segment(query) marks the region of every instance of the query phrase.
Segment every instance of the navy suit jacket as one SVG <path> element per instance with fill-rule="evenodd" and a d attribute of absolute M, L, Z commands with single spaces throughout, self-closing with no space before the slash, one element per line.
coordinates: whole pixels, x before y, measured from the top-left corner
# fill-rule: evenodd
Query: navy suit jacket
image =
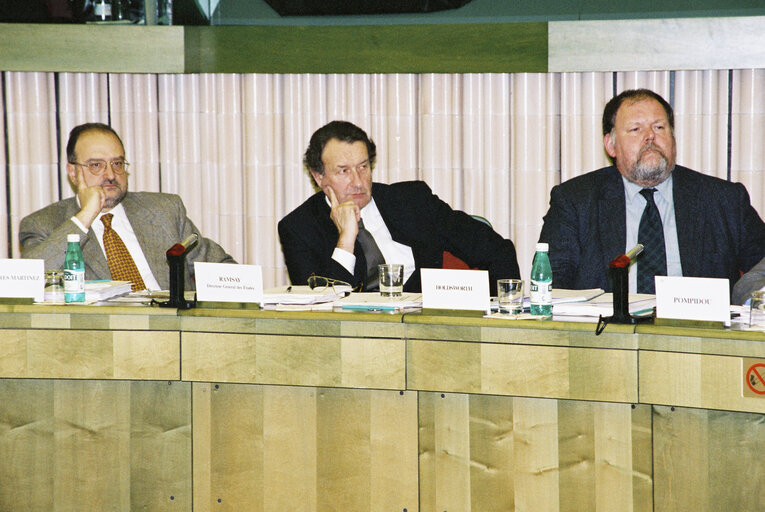
<path fill-rule="evenodd" d="M 412 247 L 416 269 L 403 288 L 407 291 L 421 291 L 420 268 L 441 268 L 443 263 L 443 251 L 448 250 L 472 267 L 489 270 L 491 290 L 496 290 L 496 278 L 519 278 L 519 271 L 514 244 L 503 238 L 487 225 L 460 211 L 455 210 L 438 198 L 424 182 L 414 181 L 388 184 L 373 183 L 372 195 L 383 219 L 394 241 Z M 356 285 L 361 282 L 366 271 L 366 261 L 357 239 L 355 249 L 356 263 L 353 275 L 331 257 L 338 238 L 338 231 L 330 217 L 330 209 L 323 192 L 318 192 L 281 220 L 278 225 L 280 240 L 291 282 L 304 285 L 311 274 L 338 279 Z"/>
<path fill-rule="evenodd" d="M 554 286 L 559 288 L 584 289 L 600 287 L 607 291 L 613 291 L 607 273 L 609 261 L 626 251 L 626 202 L 622 177 L 614 165 L 569 180 L 551 189 L 550 209 L 545 216 L 540 241 L 549 243 Z M 677 165 L 672 173 L 674 207 L 683 276 L 729 278 L 732 287 L 743 272 L 752 268 L 765 254 L 765 225 L 751 205 L 748 193 L 743 185 L 702 174 Z"/>

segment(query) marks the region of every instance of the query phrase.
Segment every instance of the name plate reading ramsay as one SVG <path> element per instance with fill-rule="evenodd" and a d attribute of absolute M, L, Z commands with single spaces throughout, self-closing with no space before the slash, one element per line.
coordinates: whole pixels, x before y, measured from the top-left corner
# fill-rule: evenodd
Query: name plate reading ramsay
<path fill-rule="evenodd" d="M 707 321 L 730 322 L 730 291 L 728 279 L 712 278 L 678 277 L 657 276 L 655 280 L 656 290 L 656 312 L 657 318 L 662 318 Z"/>
<path fill-rule="evenodd" d="M 32 298 L 37 302 L 42 302 L 44 299 L 44 260 L 40 259 L 0 259 L 0 297 L 11 298 Z"/>
<path fill-rule="evenodd" d="M 260 303 L 263 299 L 262 270 L 260 265 L 244 265 L 224 263 L 217 263 L 195 262 L 195 273 L 197 300 L 202 301 L 223 302 Z"/>
<path fill-rule="evenodd" d="M 432 309 L 475 310 L 488 311 L 490 307 L 489 280 L 488 271 L 480 270 L 426 269 L 421 269 L 421 275 L 423 308 Z"/>

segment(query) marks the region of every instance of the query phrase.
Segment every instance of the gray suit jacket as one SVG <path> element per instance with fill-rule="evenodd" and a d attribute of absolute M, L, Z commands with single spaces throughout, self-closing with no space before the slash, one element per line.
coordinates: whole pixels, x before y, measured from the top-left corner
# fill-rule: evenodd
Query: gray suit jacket
<path fill-rule="evenodd" d="M 752 292 L 760 289 L 765 288 L 765 258 L 764 258 L 748 272 L 743 275 L 736 283 L 733 289 L 731 302 L 735 304 L 742 304 L 749 299 Z"/>
<path fill-rule="evenodd" d="M 165 253 L 172 245 L 185 239 L 191 234 L 199 232 L 187 215 L 182 199 L 178 195 L 146 192 L 129 192 L 121 202 L 153 274 L 162 289 L 169 289 L 169 269 Z M 75 197 L 52 204 L 25 217 L 20 224 L 19 238 L 23 258 L 44 259 L 46 269 L 62 269 L 67 244 L 66 237 L 69 233 L 82 233 L 80 228 L 70 219 L 80 210 Z M 236 263 L 217 243 L 200 236 L 199 241 L 195 248 L 187 254 L 186 263 L 185 289 L 194 290 L 193 274 L 195 261 Z M 89 229 L 88 234 L 80 239 L 85 265 L 86 280 L 109 279 L 111 276 L 106 259 L 93 230 Z"/>

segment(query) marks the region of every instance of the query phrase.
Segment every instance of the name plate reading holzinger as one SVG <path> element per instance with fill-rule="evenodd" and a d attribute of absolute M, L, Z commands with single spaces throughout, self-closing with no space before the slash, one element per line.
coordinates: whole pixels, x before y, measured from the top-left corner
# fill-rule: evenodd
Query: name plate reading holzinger
<path fill-rule="evenodd" d="M 242 265 L 222 263 L 215 263 L 195 262 L 195 275 L 197 294 L 197 300 L 202 301 L 225 302 L 260 303 L 263 299 L 262 270 L 260 265 Z"/>

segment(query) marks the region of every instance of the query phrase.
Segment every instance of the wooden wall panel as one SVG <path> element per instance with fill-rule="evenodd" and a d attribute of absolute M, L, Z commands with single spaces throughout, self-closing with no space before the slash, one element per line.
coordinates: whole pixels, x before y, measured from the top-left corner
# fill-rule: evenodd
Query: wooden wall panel
<path fill-rule="evenodd" d="M 366 510 L 370 511 L 417 510 L 417 396 L 410 392 L 329 389 L 325 388 L 194 383 L 194 454 L 195 511 L 271 511 Z"/>
<path fill-rule="evenodd" d="M 759 414 L 654 406 L 653 421 L 653 447 L 655 482 L 655 510 L 665 512 L 759 511 L 763 509 L 763 498 L 765 494 L 765 470 L 762 464 L 762 457 L 765 452 L 765 415 Z"/>
<path fill-rule="evenodd" d="M 409 389 L 492 394 L 633 402 L 637 401 L 637 351 L 498 344 L 409 340 L 407 344 L 407 385 Z"/>
<path fill-rule="evenodd" d="M 217 334 L 188 332 L 182 334 L 183 380 L 296 385 L 304 385 L 396 389 L 405 389 L 405 341 L 369 338 L 335 338 L 247 334 Z"/>
<path fill-rule="evenodd" d="M 5 329 L 0 337 L 0 377 L 13 378 L 115 379 L 137 379 L 176 380 L 180 378 L 179 332 L 147 331 L 69 330 L 31 329 L 27 330 Z"/>
<path fill-rule="evenodd" d="M 38 380 L 1 379 L 0 384 L 0 494 L 0 509 L 48 512 L 80 510 L 146 511 L 191 510 L 191 417 L 190 384 L 161 382 Z"/>
<path fill-rule="evenodd" d="M 421 510 L 437 512 L 448 510 L 495 512 L 510 510 L 558 511 L 608 511 L 615 510 L 652 511 L 650 407 L 616 404 L 489 396 L 421 392 L 419 408 L 420 436 L 420 474 Z"/>
<path fill-rule="evenodd" d="M 765 399 L 748 397 L 743 397 L 744 371 L 742 357 L 719 356 L 700 354 L 687 354 L 667 352 L 641 351 L 639 361 L 640 389 L 640 401 L 647 403 L 703 408 L 765 413 Z"/>

